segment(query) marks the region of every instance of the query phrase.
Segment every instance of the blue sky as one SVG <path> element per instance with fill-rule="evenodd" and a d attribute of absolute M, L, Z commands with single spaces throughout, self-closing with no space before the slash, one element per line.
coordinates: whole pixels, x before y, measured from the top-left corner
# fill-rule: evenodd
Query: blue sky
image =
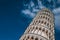
<path fill-rule="evenodd" d="M 55 34 L 56 38 L 55 36 L 56 40 L 60 40 L 60 0 L 52 0 L 54 1 L 48 0 L 43 0 L 41 1 L 37 0 L 39 1 L 35 0 L 0 0 L 0 40 L 18 40 L 22 35 L 32 20 L 36 15 L 38 11 L 45 7 L 51 10 L 52 10 L 52 11 L 55 15 Z"/>

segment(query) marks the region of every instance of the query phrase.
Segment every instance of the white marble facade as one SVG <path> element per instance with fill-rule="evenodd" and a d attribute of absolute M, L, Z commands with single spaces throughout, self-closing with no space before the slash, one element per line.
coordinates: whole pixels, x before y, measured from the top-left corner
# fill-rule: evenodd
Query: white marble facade
<path fill-rule="evenodd" d="M 55 40 L 54 33 L 55 35 L 54 28 L 54 14 L 49 10 L 45 8 L 42 9 L 42 10 L 37 13 L 36 17 L 35 17 L 27 28 L 26 30 L 19 40 Z"/>

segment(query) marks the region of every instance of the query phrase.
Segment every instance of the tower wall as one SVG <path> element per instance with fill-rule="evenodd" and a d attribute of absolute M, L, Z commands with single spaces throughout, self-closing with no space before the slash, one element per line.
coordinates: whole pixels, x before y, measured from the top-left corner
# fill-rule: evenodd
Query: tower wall
<path fill-rule="evenodd" d="M 34 18 L 30 24 L 27 28 L 26 30 L 20 39 L 21 40 L 55 40 L 54 35 L 55 34 L 54 29 L 54 14 L 49 10 L 45 8 L 40 11 L 38 13 L 35 18 Z"/>

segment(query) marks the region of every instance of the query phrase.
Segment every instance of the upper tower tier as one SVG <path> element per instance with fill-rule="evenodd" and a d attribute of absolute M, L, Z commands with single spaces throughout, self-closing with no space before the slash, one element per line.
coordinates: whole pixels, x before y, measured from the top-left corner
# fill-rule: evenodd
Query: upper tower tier
<path fill-rule="evenodd" d="M 29 25 L 24 33 L 24 34 L 21 38 L 21 40 L 55 40 L 54 35 L 55 31 L 54 33 L 54 14 L 49 10 L 45 8 L 44 8 L 38 12 L 36 16 L 32 21 L 30 25 Z"/>

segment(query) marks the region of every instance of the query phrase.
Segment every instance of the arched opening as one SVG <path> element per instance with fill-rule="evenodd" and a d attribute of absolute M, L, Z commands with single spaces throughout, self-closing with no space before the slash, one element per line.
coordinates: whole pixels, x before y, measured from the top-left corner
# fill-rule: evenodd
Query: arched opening
<path fill-rule="evenodd" d="M 35 38 L 35 40 L 38 40 L 38 38 Z"/>

